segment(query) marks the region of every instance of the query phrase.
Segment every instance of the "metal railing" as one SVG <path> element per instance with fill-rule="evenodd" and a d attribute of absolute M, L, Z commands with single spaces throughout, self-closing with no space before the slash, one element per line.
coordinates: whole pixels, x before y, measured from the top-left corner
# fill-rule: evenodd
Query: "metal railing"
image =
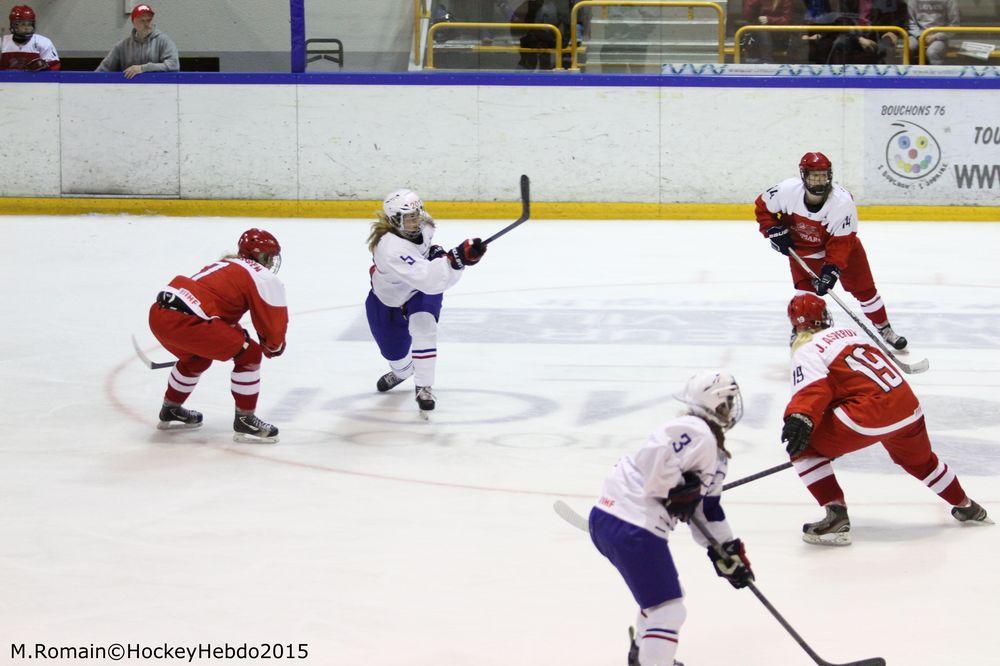
<path fill-rule="evenodd" d="M 582 0 L 573 7 L 570 20 L 571 30 L 570 46 L 571 54 L 571 60 L 570 71 L 579 71 L 578 53 L 580 49 L 578 45 L 579 36 L 577 31 L 578 21 L 578 14 L 581 8 L 590 7 L 601 7 L 603 12 L 609 7 L 685 7 L 689 9 L 689 18 L 693 18 L 693 9 L 698 8 L 711 8 L 716 12 L 718 20 L 718 60 L 720 64 L 725 62 L 725 16 L 721 7 L 718 3 L 691 0 L 687 2 L 670 0 Z"/>
<path fill-rule="evenodd" d="M 753 31 L 812 32 L 855 32 L 862 31 L 891 32 L 900 36 L 900 42 L 903 46 L 902 57 L 902 64 L 909 65 L 909 59 L 908 32 L 899 26 L 836 25 L 831 26 L 801 25 L 747 25 L 738 29 L 734 36 L 733 63 L 741 63 L 742 34 Z"/>
<path fill-rule="evenodd" d="M 420 24 L 422 19 L 430 19 L 431 13 L 430 8 L 432 0 L 413 0 L 413 40 L 412 59 L 414 65 L 419 65 L 421 30 Z"/>
<path fill-rule="evenodd" d="M 559 28 L 551 24 L 519 23 L 456 22 L 443 22 L 433 25 L 428 32 L 425 63 L 425 69 L 434 69 L 433 51 L 434 47 L 434 36 L 439 30 L 474 28 L 478 29 L 529 30 L 538 30 L 551 32 L 555 40 L 555 46 L 550 48 L 532 48 L 517 46 L 498 46 L 482 44 L 459 45 L 458 48 L 463 48 L 474 51 L 487 52 L 532 53 L 554 53 L 554 69 L 562 70 L 562 57 L 563 53 L 562 40 L 562 33 Z"/>
<path fill-rule="evenodd" d="M 918 41 L 919 50 L 918 63 L 922 65 L 926 64 L 926 40 L 929 35 L 936 33 L 1000 33 L 1000 27 L 992 26 L 963 27 L 957 26 L 941 26 L 928 28 L 921 32 Z M 990 57 L 995 57 L 1000 55 L 999 50 L 994 50 Z"/>

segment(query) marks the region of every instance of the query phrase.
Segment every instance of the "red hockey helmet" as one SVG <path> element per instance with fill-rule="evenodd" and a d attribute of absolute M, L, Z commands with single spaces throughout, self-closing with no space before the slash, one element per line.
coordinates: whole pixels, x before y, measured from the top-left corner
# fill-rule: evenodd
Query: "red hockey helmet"
<path fill-rule="evenodd" d="M 24 5 L 18 5 L 13 7 L 9 15 L 9 21 L 11 33 L 14 37 L 25 40 L 31 37 L 35 30 L 36 14 L 30 6 Z M 25 24 L 27 24 L 27 29 L 25 29 Z"/>
<path fill-rule="evenodd" d="M 832 163 L 822 152 L 807 152 L 799 161 L 800 176 L 807 190 L 812 194 L 818 196 L 825 196 L 832 187 Z"/>
<path fill-rule="evenodd" d="M 807 293 L 795 295 L 788 304 L 787 313 L 795 333 L 806 331 L 822 330 L 831 326 L 833 322 L 823 299 L 815 294 Z"/>
<path fill-rule="evenodd" d="M 280 266 L 281 258 L 281 248 L 276 238 L 270 233 L 264 230 L 256 228 L 251 228 L 242 234 L 238 243 L 238 256 L 253 260 L 265 266 L 276 272 Z"/>

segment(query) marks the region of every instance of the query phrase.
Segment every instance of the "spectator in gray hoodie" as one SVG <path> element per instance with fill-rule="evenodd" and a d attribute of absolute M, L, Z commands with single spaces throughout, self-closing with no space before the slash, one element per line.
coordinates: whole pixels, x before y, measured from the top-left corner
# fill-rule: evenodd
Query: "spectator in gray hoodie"
<path fill-rule="evenodd" d="M 909 0 L 909 22 L 910 44 L 911 51 L 917 52 L 919 35 L 927 28 L 935 27 L 958 26 L 960 22 L 959 10 L 956 0 Z M 926 54 L 928 63 L 934 65 L 944 64 L 947 47 L 947 41 L 951 35 L 944 32 L 938 32 L 929 34 L 926 40 Z"/>
<path fill-rule="evenodd" d="M 179 71 L 179 54 L 176 46 L 169 36 L 153 26 L 154 11 L 149 5 L 139 4 L 134 7 L 131 13 L 133 28 L 130 35 L 117 44 L 102 61 L 96 71 L 101 72 L 123 71 L 126 79 L 131 79 L 144 72 Z"/>

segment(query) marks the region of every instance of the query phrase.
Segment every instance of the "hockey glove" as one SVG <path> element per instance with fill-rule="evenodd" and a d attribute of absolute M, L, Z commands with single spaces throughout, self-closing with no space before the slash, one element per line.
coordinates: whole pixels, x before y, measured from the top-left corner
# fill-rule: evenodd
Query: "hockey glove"
<path fill-rule="evenodd" d="M 487 248 L 480 238 L 466 240 L 460 245 L 452 249 L 448 253 L 448 259 L 452 267 L 456 270 L 461 270 L 466 266 L 474 265 L 480 260 L 485 253 Z"/>
<path fill-rule="evenodd" d="M 49 70 L 51 66 L 49 62 L 42 58 L 38 58 L 32 61 L 31 61 L 25 66 L 25 70 L 32 71 L 44 71 Z"/>
<path fill-rule="evenodd" d="M 671 489 L 667 497 L 661 501 L 664 507 L 669 514 L 678 520 L 686 522 L 691 518 L 702 498 L 702 483 L 700 478 L 694 471 L 687 471 L 678 485 Z"/>
<path fill-rule="evenodd" d="M 275 348 L 265 343 L 262 346 L 262 351 L 264 356 L 271 358 L 279 356 L 285 351 L 287 343 L 283 342 Z"/>
<path fill-rule="evenodd" d="M 744 545 L 740 539 L 734 539 L 724 543 L 717 547 L 709 545 L 708 554 L 718 575 L 726 579 L 734 588 L 739 589 L 744 587 L 755 579 L 750 562 L 746 555 Z"/>
<path fill-rule="evenodd" d="M 781 434 L 782 441 L 785 445 L 786 452 L 792 457 L 798 456 L 807 448 L 813 427 L 813 422 L 808 416 L 798 413 L 793 413 L 785 418 Z"/>
<path fill-rule="evenodd" d="M 819 278 L 813 282 L 817 293 L 820 297 L 828 293 L 837 282 L 840 276 L 840 269 L 832 264 L 823 264 Z"/>
<path fill-rule="evenodd" d="M 438 245 L 431 245 L 428 251 L 427 260 L 433 260 L 445 256 L 446 252 L 442 246 Z"/>
<path fill-rule="evenodd" d="M 777 225 L 767 228 L 766 233 L 767 237 L 770 241 L 772 248 L 777 251 L 787 256 L 790 250 L 794 247 L 790 231 L 787 227 Z"/>

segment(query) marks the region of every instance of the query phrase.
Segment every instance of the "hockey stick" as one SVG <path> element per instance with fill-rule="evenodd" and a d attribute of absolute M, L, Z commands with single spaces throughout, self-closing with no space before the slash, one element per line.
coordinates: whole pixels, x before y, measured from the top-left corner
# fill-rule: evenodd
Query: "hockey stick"
<path fill-rule="evenodd" d="M 487 239 L 483 241 L 483 245 L 487 245 L 491 242 L 502 236 L 516 227 L 528 220 L 530 215 L 530 181 L 528 176 L 522 174 L 520 178 L 520 185 L 522 208 L 522 213 L 520 217 L 512 223 Z"/>
<path fill-rule="evenodd" d="M 589 532 L 589 526 L 588 519 L 582 515 L 578 513 L 563 500 L 558 500 L 552 505 L 555 512 L 569 524 L 585 532 Z M 784 470 L 792 467 L 792 462 L 786 462 L 740 479 L 734 481 L 723 486 L 723 491 L 728 490 Z"/>
<path fill-rule="evenodd" d="M 138 344 L 134 334 L 131 336 L 133 347 L 137 355 L 144 365 L 150 369 L 160 369 L 172 367 L 176 364 L 176 361 L 162 362 L 154 362 L 144 353 Z"/>
<path fill-rule="evenodd" d="M 789 461 L 748 476 L 723 485 L 723 491 L 725 491 L 784 470 L 792 467 L 792 463 Z"/>
<path fill-rule="evenodd" d="M 876 657 L 840 664 L 835 664 L 822 659 L 802 638 L 760 591 L 752 581 L 746 585 L 772 615 L 793 638 L 806 653 L 820 666 L 885 666 L 886 662 L 884 658 Z M 690 520 L 691 525 L 707 540 L 719 556 L 728 559 L 728 557 L 699 518 L 692 516 Z"/>
<path fill-rule="evenodd" d="M 872 332 L 852 310 L 831 290 L 829 294 L 854 321 L 875 343 L 885 354 L 905 372 L 909 374 L 923 373 L 929 369 L 929 361 L 924 359 L 913 364 L 904 363 L 886 346 L 879 335 Z M 813 280 L 818 280 L 817 276 L 793 249 L 789 249 L 789 254 L 806 272 Z"/>

